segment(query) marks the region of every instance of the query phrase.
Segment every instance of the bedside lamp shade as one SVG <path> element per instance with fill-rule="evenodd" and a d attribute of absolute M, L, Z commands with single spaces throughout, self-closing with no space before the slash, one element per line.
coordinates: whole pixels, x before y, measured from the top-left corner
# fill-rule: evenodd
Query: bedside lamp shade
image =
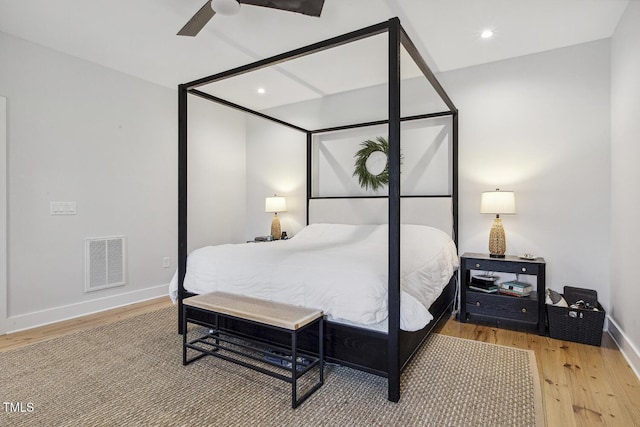
<path fill-rule="evenodd" d="M 286 201 L 285 197 L 274 196 L 272 197 L 267 197 L 265 201 L 265 212 L 271 213 L 284 212 L 286 211 Z"/>
<path fill-rule="evenodd" d="M 505 257 L 506 247 L 506 242 L 504 230 L 500 218 L 500 214 L 516 214 L 514 191 L 501 191 L 497 189 L 494 191 L 482 192 L 480 212 L 483 213 L 496 214 L 490 233 L 489 240 L 489 251 L 491 257 L 500 258 Z"/>
<path fill-rule="evenodd" d="M 286 212 L 286 201 L 285 197 L 278 196 L 274 195 L 273 197 L 267 197 L 265 201 L 265 212 L 274 213 L 271 226 L 271 235 L 274 240 L 279 240 L 281 237 L 281 227 L 279 219 L 277 215 L 278 212 Z"/>
<path fill-rule="evenodd" d="M 514 192 L 510 191 L 501 191 L 498 189 L 494 191 L 483 192 L 481 200 L 481 213 L 500 214 L 514 214 L 516 213 Z"/>

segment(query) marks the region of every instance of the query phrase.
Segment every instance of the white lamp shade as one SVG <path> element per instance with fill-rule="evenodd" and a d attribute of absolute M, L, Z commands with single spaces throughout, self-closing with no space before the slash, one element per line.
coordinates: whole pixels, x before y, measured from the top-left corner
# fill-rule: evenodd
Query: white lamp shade
<path fill-rule="evenodd" d="M 494 191 L 482 192 L 480 213 L 499 214 L 516 214 L 515 199 L 514 191 L 503 191 L 498 190 Z"/>
<path fill-rule="evenodd" d="M 285 197 L 277 196 L 272 197 L 267 197 L 265 201 L 265 212 L 286 212 L 286 201 Z"/>
<path fill-rule="evenodd" d="M 211 4 L 211 8 L 217 13 L 224 15 L 234 15 L 238 13 L 240 8 L 240 3 L 235 0 L 212 0 Z"/>

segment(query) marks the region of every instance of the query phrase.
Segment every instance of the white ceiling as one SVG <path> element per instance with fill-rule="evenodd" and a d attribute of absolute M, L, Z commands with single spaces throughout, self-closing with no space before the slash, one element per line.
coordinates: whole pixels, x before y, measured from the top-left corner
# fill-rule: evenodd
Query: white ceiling
<path fill-rule="evenodd" d="M 171 88 L 193 80 L 383 21 L 396 15 L 434 72 L 440 72 L 610 37 L 629 0 L 327 0 L 320 18 L 259 7 L 243 5 L 238 16 L 216 15 L 196 38 L 175 36 L 177 32 L 206 0 L 110 0 L 106 2 L 91 0 L 0 0 L 0 31 Z M 376 84 L 380 67 L 371 66 L 352 74 L 357 82 L 349 81 L 340 66 L 334 65 L 333 71 L 302 62 L 271 72 L 295 81 L 300 90 L 282 90 L 269 86 L 257 108 L 264 108 L 292 101 L 291 94 L 297 92 L 296 101 L 356 87 Z M 480 31 L 493 28 L 495 36 L 487 41 L 479 37 Z M 343 59 L 354 59 L 355 50 L 343 49 Z M 246 84 L 247 93 L 238 98 L 256 96 L 254 87 Z M 268 76 L 254 84 L 280 84 Z M 366 55 L 359 60 L 369 63 Z"/>

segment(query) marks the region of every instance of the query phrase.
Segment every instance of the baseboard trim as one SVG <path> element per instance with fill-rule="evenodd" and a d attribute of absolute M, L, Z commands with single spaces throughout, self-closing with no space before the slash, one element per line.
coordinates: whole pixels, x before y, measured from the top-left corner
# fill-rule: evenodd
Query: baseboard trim
<path fill-rule="evenodd" d="M 168 290 L 169 284 L 161 285 L 133 291 L 111 296 L 90 300 L 53 308 L 9 317 L 6 320 L 7 333 L 12 333 L 79 317 L 100 312 L 111 309 L 164 296 L 168 296 Z"/>
<path fill-rule="evenodd" d="M 640 354 L 633 344 L 628 338 L 616 322 L 609 316 L 607 316 L 608 324 L 608 332 L 619 348 L 621 352 L 638 378 L 640 380 Z"/>

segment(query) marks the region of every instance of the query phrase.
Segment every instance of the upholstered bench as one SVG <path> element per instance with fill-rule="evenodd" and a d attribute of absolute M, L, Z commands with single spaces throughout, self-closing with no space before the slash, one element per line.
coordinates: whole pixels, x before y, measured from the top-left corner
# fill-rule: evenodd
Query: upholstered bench
<path fill-rule="evenodd" d="M 292 388 L 292 408 L 297 407 L 323 384 L 324 357 L 323 352 L 323 312 L 319 310 L 239 295 L 220 292 L 212 292 L 183 299 L 183 366 L 207 355 L 214 356 L 255 370 L 290 383 Z M 226 330 L 222 324 L 224 319 L 250 323 L 287 334 L 290 338 L 290 347 L 266 342 L 258 337 L 251 337 Z M 298 332 L 315 325 L 318 329 L 318 354 L 303 353 L 297 348 Z M 319 368 L 318 380 L 298 399 L 298 379 L 315 367 Z M 187 338 L 188 332 L 187 323 L 197 324 L 209 329 L 207 333 L 201 333 L 199 337 L 191 341 Z M 188 349 L 196 350 L 197 355 L 188 359 Z"/>

